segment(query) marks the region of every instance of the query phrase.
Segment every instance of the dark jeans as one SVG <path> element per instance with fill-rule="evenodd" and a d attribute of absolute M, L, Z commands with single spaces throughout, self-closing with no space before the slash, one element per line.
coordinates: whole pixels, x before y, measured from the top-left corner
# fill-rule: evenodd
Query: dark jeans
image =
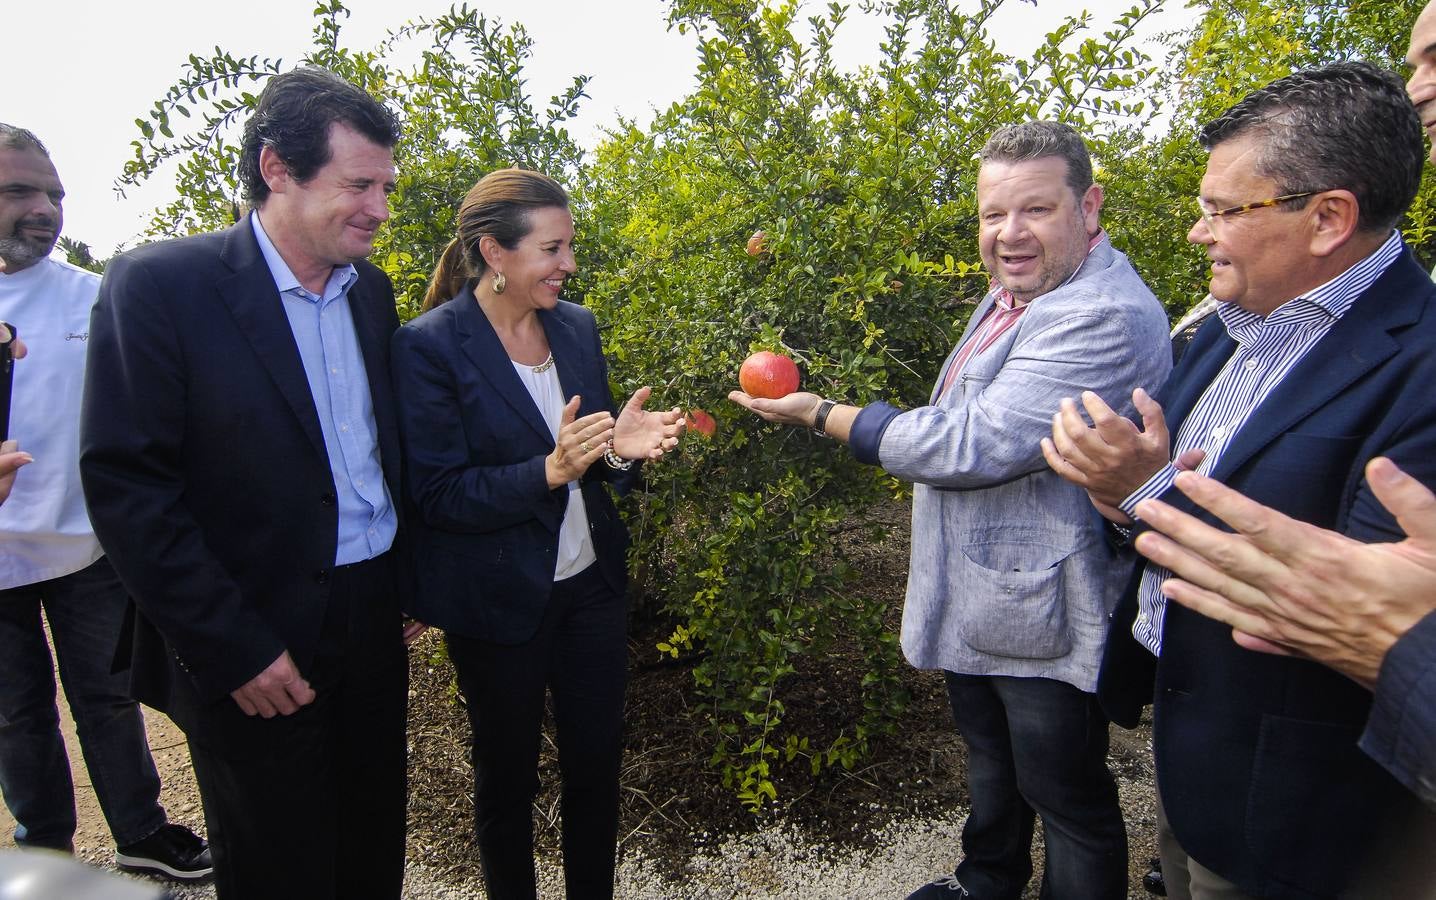
<path fill-rule="evenodd" d="M 122 846 L 144 839 L 164 825 L 167 817 L 158 803 L 160 785 L 138 705 L 127 696 L 125 677 L 111 673 L 128 596 L 108 561 L 104 558 L 70 575 L 0 592 L 0 756 L 0 790 L 17 823 L 14 837 L 17 844 L 69 851 L 77 824 L 69 762 L 59 726 L 54 668 L 42 625 L 41 609 L 49 623 L 60 674 L 90 778 L 116 844 Z"/>
<path fill-rule="evenodd" d="M 445 638 L 467 704 L 474 740 L 476 830 L 489 900 L 531 900 L 536 896 L 532 830 L 533 801 L 539 790 L 537 768 L 546 688 L 552 694 L 561 777 L 562 847 L 568 898 L 605 898 L 612 897 L 617 831 L 622 719 L 626 674 L 626 601 L 611 590 L 595 565 L 575 577 L 556 583 L 537 634 L 526 643 L 510 646 L 449 634 Z"/>
<path fill-rule="evenodd" d="M 1035 815 L 1043 817 L 1046 853 L 1041 896 L 1045 900 L 1118 900 L 1127 896 L 1127 841 L 1114 780 L 1107 768 L 1108 724 L 1094 695 L 1052 679 L 961 675 L 945 673 L 954 719 L 968 749 L 967 771 L 971 808 L 962 836 L 964 857 L 955 874 L 975 900 L 1005 900 L 1020 897 L 1032 873 L 1031 848 Z"/>
<path fill-rule="evenodd" d="M 176 684 L 176 719 L 186 730 L 215 863 L 215 883 L 219 900 L 352 900 L 400 898 L 403 883 L 406 815 L 406 733 L 407 670 L 392 554 L 334 570 L 319 651 L 306 677 L 318 696 L 289 716 L 246 716 L 231 698 L 203 704 L 185 679 Z"/>

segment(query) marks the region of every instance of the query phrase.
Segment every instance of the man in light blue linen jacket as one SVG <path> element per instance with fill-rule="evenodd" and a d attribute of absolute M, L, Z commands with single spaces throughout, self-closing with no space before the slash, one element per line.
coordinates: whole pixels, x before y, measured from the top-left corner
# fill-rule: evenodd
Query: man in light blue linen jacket
<path fill-rule="evenodd" d="M 914 666 L 944 671 L 956 725 L 967 745 L 971 812 L 962 832 L 963 858 L 954 872 L 916 890 L 912 898 L 1018 898 L 1032 873 L 1030 846 L 1036 814 L 1044 820 L 1046 853 L 1043 898 L 1125 898 L 1128 850 L 1115 785 L 1106 765 L 1108 724 L 1093 694 L 1111 609 L 1129 567 L 1115 564 L 1098 516 L 1085 495 L 1047 470 L 1038 447 L 1059 399 L 1085 389 L 1129 397 L 1136 386 L 1155 391 L 1167 377 L 1171 359 L 1165 312 L 1123 254 L 1113 249 L 1098 221 L 1103 198 L 1082 139 L 1065 124 L 1032 122 L 1000 129 L 983 148 L 977 190 L 981 254 L 996 283 L 972 315 L 965 334 L 944 364 L 927 406 L 905 412 L 881 402 L 858 409 L 803 392 L 767 401 L 736 392 L 730 397 L 770 421 L 809 427 L 850 444 L 857 458 L 914 482 L 911 561 L 902 629 L 903 652 Z"/>

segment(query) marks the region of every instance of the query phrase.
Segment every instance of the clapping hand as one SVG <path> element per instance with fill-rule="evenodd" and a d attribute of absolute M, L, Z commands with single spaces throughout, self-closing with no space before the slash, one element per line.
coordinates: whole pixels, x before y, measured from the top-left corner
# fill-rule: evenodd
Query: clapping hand
<path fill-rule="evenodd" d="M 642 407 L 651 395 L 651 388 L 644 386 L 635 391 L 620 412 L 612 433 L 613 453 L 626 460 L 641 459 L 654 460 L 676 447 L 685 429 L 685 423 L 682 410 L 676 407 L 666 411 L 647 411 Z"/>
<path fill-rule="evenodd" d="M 554 450 L 545 460 L 545 469 L 549 488 L 554 489 L 580 478 L 592 464 L 602 458 L 614 436 L 614 419 L 606 410 L 576 418 L 581 400 L 580 396 L 573 396 L 562 412 L 559 431 Z"/>
<path fill-rule="evenodd" d="M 1376 682 L 1385 653 L 1408 629 L 1436 610 L 1436 495 L 1380 456 L 1369 463 L 1365 474 L 1375 498 L 1393 514 L 1407 537 L 1404 541 L 1366 544 L 1289 517 L 1253 501 L 1211 479 L 1187 472 L 1177 476 L 1175 486 L 1192 500 L 1230 525 L 1237 533 L 1225 532 L 1158 500 L 1143 500 L 1136 512 L 1156 530 L 1137 537 L 1137 551 L 1176 574 L 1162 584 L 1162 592 L 1176 602 L 1232 626 L 1235 641 L 1247 649 L 1313 658 L 1370 687 Z"/>
<path fill-rule="evenodd" d="M 1064 397 L 1053 419 L 1052 436 L 1041 441 L 1043 456 L 1051 468 L 1064 479 L 1086 489 L 1093 503 L 1104 516 L 1117 522 L 1127 519 L 1117 508 L 1122 501 L 1164 467 L 1169 461 L 1170 439 L 1161 406 L 1139 387 L 1132 395 L 1134 406 L 1143 418 L 1141 429 L 1107 405 L 1098 395 L 1089 391 L 1082 394 L 1082 405 L 1094 424 L 1087 426 L 1074 399 Z M 1193 468 L 1201 459 L 1200 451 L 1188 451 L 1178 462 L 1178 468 Z"/>

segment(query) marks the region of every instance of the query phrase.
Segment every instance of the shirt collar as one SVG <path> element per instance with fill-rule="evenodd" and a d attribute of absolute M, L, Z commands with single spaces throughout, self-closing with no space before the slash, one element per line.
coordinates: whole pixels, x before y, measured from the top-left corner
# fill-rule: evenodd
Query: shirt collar
<path fill-rule="evenodd" d="M 304 288 L 282 257 L 265 230 L 257 210 L 250 213 L 251 222 L 257 242 L 278 289 L 281 294 L 295 293 L 307 299 L 313 299 L 314 295 Z M 328 301 L 346 293 L 358 277 L 357 270 L 352 263 L 332 269 L 320 301 Z"/>

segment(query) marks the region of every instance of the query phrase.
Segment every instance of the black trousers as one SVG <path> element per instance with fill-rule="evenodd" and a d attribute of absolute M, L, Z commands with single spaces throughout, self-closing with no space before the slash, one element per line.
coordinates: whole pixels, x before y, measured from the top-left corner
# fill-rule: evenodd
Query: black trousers
<path fill-rule="evenodd" d="M 406 733 L 407 665 L 392 553 L 371 560 L 335 569 L 320 647 L 307 678 L 317 695 L 315 700 L 290 716 L 247 717 L 230 698 L 184 710 L 176 719 L 186 731 L 215 864 L 215 883 L 219 900 L 363 900 L 398 900 L 403 887 L 406 813 Z M 197 700 L 177 696 L 177 705 Z"/>
<path fill-rule="evenodd" d="M 588 899 L 612 897 L 617 831 L 622 720 L 626 674 L 626 600 L 610 588 L 595 565 L 574 577 L 556 583 L 539 630 L 531 640 L 519 645 L 502 645 L 453 634 L 446 635 L 448 651 L 467 702 L 474 743 L 476 831 L 489 900 L 532 900 L 536 896 L 532 828 L 533 802 L 539 788 L 537 768 L 546 690 L 552 695 L 561 777 L 562 840 L 567 897 Z"/>

